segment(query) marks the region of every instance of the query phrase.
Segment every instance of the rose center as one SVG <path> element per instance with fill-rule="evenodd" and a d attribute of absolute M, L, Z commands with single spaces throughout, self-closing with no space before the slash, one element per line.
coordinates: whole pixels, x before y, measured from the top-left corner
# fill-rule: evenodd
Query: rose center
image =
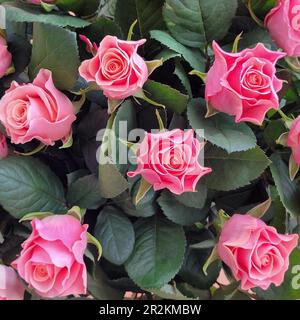
<path fill-rule="evenodd" d="M 36 281 L 43 281 L 47 280 L 49 275 L 48 272 L 47 267 L 44 265 L 36 265 L 34 272 L 34 277 Z"/>
<path fill-rule="evenodd" d="M 259 72 L 255 71 L 251 70 L 253 71 L 250 71 L 246 74 L 244 82 L 247 87 L 259 87 L 265 84 L 263 83 L 265 82 L 263 77 Z"/>
<path fill-rule="evenodd" d="M 267 255 L 266 255 L 262 257 L 261 262 L 263 266 L 266 266 L 270 264 L 270 257 Z"/>

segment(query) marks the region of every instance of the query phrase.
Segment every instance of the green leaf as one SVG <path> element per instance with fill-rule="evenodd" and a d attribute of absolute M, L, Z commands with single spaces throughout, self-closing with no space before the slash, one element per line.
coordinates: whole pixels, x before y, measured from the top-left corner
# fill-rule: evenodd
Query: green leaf
<path fill-rule="evenodd" d="M 185 249 L 186 242 L 184 233 L 182 227 L 178 226 L 167 220 L 156 217 L 144 219 L 136 226 L 136 238 L 134 250 L 129 260 L 125 263 L 125 267 L 131 279 L 142 288 L 147 289 L 160 288 L 169 282 L 177 273 L 182 265 Z"/>
<path fill-rule="evenodd" d="M 116 5 L 115 16 L 115 21 L 117 21 L 121 27 L 124 35 L 128 35 L 127 34 L 132 23 L 136 20 L 138 20 L 138 24 L 134 30 L 136 40 L 137 39 L 147 37 L 150 30 L 164 28 L 164 25 L 162 15 L 162 7 L 165 0 L 125 0 L 118 0 Z"/>
<path fill-rule="evenodd" d="M 204 208 L 200 209 L 186 206 L 178 201 L 176 201 L 176 197 L 173 196 L 171 192 L 164 190 L 158 199 L 158 202 L 162 209 L 164 214 L 166 215 L 168 219 L 176 223 L 181 225 L 188 226 L 194 224 L 195 222 L 199 222 L 203 220 L 207 217 L 208 213 L 208 208 Z"/>
<path fill-rule="evenodd" d="M 192 91 L 189 79 L 184 68 L 178 58 L 175 61 L 175 67 L 174 74 L 177 76 L 181 83 L 184 88 L 185 92 L 190 96 L 192 96 Z"/>
<path fill-rule="evenodd" d="M 213 40 L 219 40 L 225 37 L 231 25 L 231 21 L 235 15 L 237 7 L 237 0 L 217 0 L 213 1 L 209 0 L 166 0 L 166 1 L 163 11 L 163 16 L 169 30 L 176 40 L 185 45 L 196 48 L 205 46 L 206 45 Z"/>
<path fill-rule="evenodd" d="M 220 260 L 213 262 L 207 269 L 207 275 L 205 275 L 203 271 L 203 267 L 209 256 L 212 249 L 201 249 L 203 250 L 195 249 L 189 249 L 186 254 L 185 260 L 179 274 L 182 279 L 188 283 L 198 288 L 203 290 L 208 289 L 214 284 L 218 277 L 220 272 L 221 266 Z"/>
<path fill-rule="evenodd" d="M 299 300 L 300 298 L 300 251 L 297 247 L 290 256 L 289 267 L 285 274 L 284 282 L 280 286 L 276 287 L 275 285 L 271 285 L 268 290 L 263 290 L 259 288 L 252 289 L 254 290 L 260 298 L 267 300 Z"/>
<path fill-rule="evenodd" d="M 83 0 L 56 0 L 55 5 L 64 10 L 73 12 L 82 16 L 88 16 L 96 12 L 98 9 L 100 2 L 100 0 L 87 0 L 89 1 Z"/>
<path fill-rule="evenodd" d="M 0 161 L 0 203 L 11 215 L 18 219 L 22 218 L 24 214 L 35 212 L 44 212 L 63 213 L 67 211 L 64 196 L 64 190 L 60 181 L 54 173 L 49 168 L 39 161 L 31 157 L 9 157 Z"/>
<path fill-rule="evenodd" d="M 156 82 L 152 80 L 148 80 L 143 87 L 145 91 L 147 96 L 151 99 L 162 104 L 173 111 L 179 114 L 183 113 L 187 109 L 188 96 L 181 93 L 175 89 L 167 85 Z"/>
<path fill-rule="evenodd" d="M 186 192 L 180 195 L 173 195 L 176 199 L 178 201 L 182 204 L 188 207 L 190 207 L 200 209 L 204 207 L 207 197 L 207 187 L 202 182 L 198 183 L 196 188 L 197 192 Z"/>
<path fill-rule="evenodd" d="M 82 208 L 92 209 L 96 209 L 102 204 L 106 201 L 101 197 L 99 185 L 97 178 L 93 175 L 85 175 L 87 176 L 81 177 L 71 184 L 69 187 L 67 195 L 67 201 L 71 206 L 76 205 Z"/>
<path fill-rule="evenodd" d="M 103 251 L 103 256 L 109 261 L 114 264 L 118 265 L 122 265 L 129 257 L 133 250 L 135 239 L 135 235 L 133 227 L 129 219 L 117 209 L 111 206 L 108 206 L 103 209 L 98 217 L 97 222 L 94 233 L 94 236 L 99 240 L 102 245 Z"/>
<path fill-rule="evenodd" d="M 94 20 L 93 21 L 90 25 L 80 31 L 80 34 L 86 35 L 90 40 L 92 43 L 94 42 L 98 45 L 106 35 L 109 35 L 116 36 L 121 39 L 121 31 L 119 26 L 113 21 L 105 17 L 101 16 Z"/>
<path fill-rule="evenodd" d="M 151 37 L 159 42 L 164 46 L 180 54 L 184 60 L 185 60 L 189 63 L 192 68 L 201 71 L 205 72 L 205 66 L 206 62 L 204 57 L 201 54 L 199 50 L 190 49 L 185 47 L 166 32 L 158 30 L 151 30 L 150 33 Z"/>
<path fill-rule="evenodd" d="M 270 158 L 272 162 L 270 166 L 271 172 L 277 189 L 281 200 L 284 206 L 288 212 L 297 217 L 300 213 L 300 191 L 295 181 L 291 181 L 289 175 L 288 167 L 281 158 L 280 155 L 275 153 Z"/>
<path fill-rule="evenodd" d="M 157 289 L 155 289 L 151 290 L 151 293 L 153 293 L 159 297 L 164 299 L 173 300 L 194 300 L 188 297 L 187 297 L 178 290 L 176 286 L 173 286 L 169 284 L 167 284 L 162 287 L 163 288 Z"/>
<path fill-rule="evenodd" d="M 260 176 L 268 166 L 270 162 L 263 151 L 258 147 L 246 151 L 230 153 L 230 154 L 220 148 L 212 147 L 205 152 L 206 166 L 210 167 L 214 170 L 210 174 L 203 178 L 206 181 L 208 188 L 223 191 L 230 191 L 249 184 L 252 181 Z"/>
<path fill-rule="evenodd" d="M 99 165 L 99 178 L 98 178 L 100 186 L 100 192 L 103 198 L 114 198 L 123 192 L 128 188 L 128 183 L 126 179 L 122 176 L 114 164 L 108 163 L 107 164 L 103 164 Z"/>
<path fill-rule="evenodd" d="M 214 292 L 213 296 L 213 300 L 251 300 L 251 298 L 245 293 L 240 291 L 239 288 L 240 283 L 239 282 L 235 282 L 225 286 L 223 286 L 219 288 Z"/>
<path fill-rule="evenodd" d="M 54 81 L 57 87 L 63 90 L 71 89 L 74 85 L 78 76 L 78 68 L 80 63 L 78 53 L 76 37 L 75 33 L 56 26 L 47 25 L 40 23 L 35 23 L 33 29 L 33 40 L 32 57 L 29 66 L 29 73 L 32 80 L 38 73 L 41 68 L 48 69 L 52 71 Z"/>
<path fill-rule="evenodd" d="M 215 115 L 209 118 L 205 118 L 206 107 L 205 106 L 205 100 L 198 98 L 199 99 L 194 99 L 189 102 L 187 114 L 190 124 L 194 130 L 199 129 L 203 129 L 205 138 L 206 139 L 213 144 L 224 149 L 229 153 L 240 151 L 244 151 L 256 147 L 256 137 L 252 130 L 244 123 L 237 124 L 232 117 L 221 113 Z"/>
<path fill-rule="evenodd" d="M 33 8 L 26 7 L 21 4 L 15 4 L 11 4 L 5 5 L 6 14 L 6 18 L 8 21 L 19 22 L 37 22 L 59 26 L 63 27 L 68 26 L 78 28 L 87 27 L 90 23 L 90 22 L 68 15 L 49 14 L 45 14 L 39 7 Z"/>
<path fill-rule="evenodd" d="M 87 276 L 87 283 L 88 291 L 90 292 L 93 297 L 99 300 L 120 300 L 124 297 L 124 292 L 120 290 L 118 290 L 109 285 L 109 279 L 105 273 L 101 268 L 99 264 L 97 264 L 93 266 L 93 274 L 88 273 Z"/>

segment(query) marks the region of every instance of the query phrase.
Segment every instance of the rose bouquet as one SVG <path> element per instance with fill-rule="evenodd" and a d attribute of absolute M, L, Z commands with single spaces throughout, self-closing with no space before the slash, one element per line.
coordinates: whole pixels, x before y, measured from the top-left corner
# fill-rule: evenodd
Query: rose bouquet
<path fill-rule="evenodd" d="M 299 170 L 300 162 L 300 61 L 300 0 L 150 0 L 80 0 L 16 1 L 0 0 L 0 291 L 0 300 L 61 299 L 144 299 L 253 300 L 300 299 L 300 251 L 298 247 L 299 236 L 300 194 Z"/>

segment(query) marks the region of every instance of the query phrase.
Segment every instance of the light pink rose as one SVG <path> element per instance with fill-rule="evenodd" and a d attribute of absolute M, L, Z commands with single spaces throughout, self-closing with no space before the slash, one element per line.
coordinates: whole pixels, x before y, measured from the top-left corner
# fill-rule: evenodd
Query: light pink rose
<path fill-rule="evenodd" d="M 282 48 L 286 52 L 288 56 L 293 56 L 295 57 L 300 56 L 300 0 L 277 0 L 277 4 L 268 14 L 265 19 L 265 24 L 272 38 L 280 48 Z"/>
<path fill-rule="evenodd" d="M 279 234 L 275 228 L 267 225 L 261 220 L 248 215 L 234 214 L 224 226 L 221 233 L 218 245 L 218 252 L 220 257 L 230 268 L 236 280 L 241 280 L 241 287 L 244 291 L 255 287 L 259 287 L 265 290 L 273 283 L 278 286 L 283 282 L 285 274 L 289 266 L 289 255 L 297 245 L 299 236 L 297 234 L 285 235 Z"/>
<path fill-rule="evenodd" d="M 81 225 L 80 221 L 69 215 L 52 215 L 41 220 L 35 219 L 31 222 L 33 231 L 29 237 L 22 245 L 22 249 L 20 257 L 15 260 L 12 265 L 16 268 L 19 274 L 28 284 L 30 288 L 34 288 L 38 295 L 47 298 L 61 297 L 71 295 L 85 294 L 87 286 L 87 275 L 83 257 L 87 244 L 87 225 Z"/>
<path fill-rule="evenodd" d="M 298 116 L 292 123 L 288 136 L 287 144 L 292 150 L 292 154 L 294 159 L 296 163 L 300 164 L 300 116 Z"/>
<path fill-rule="evenodd" d="M 132 41 L 126 41 L 120 40 L 116 37 L 112 36 L 106 36 L 101 42 L 96 54 L 92 59 L 83 61 L 79 69 L 80 75 L 87 81 L 92 82 L 96 82 L 99 87 L 103 90 L 104 95 L 110 99 L 117 100 L 121 100 L 133 95 L 142 88 L 148 77 L 148 71 L 146 63 L 137 52 L 139 46 L 145 43 L 146 40 Z"/>
<path fill-rule="evenodd" d="M 10 52 L 8 51 L 6 39 L 0 36 L 0 78 L 2 78 L 6 73 L 8 69 L 11 66 L 12 62 L 12 56 Z"/>
<path fill-rule="evenodd" d="M 130 178 L 140 174 L 147 181 L 152 185 L 155 191 L 167 188 L 173 193 L 178 195 L 188 191 L 195 191 L 197 183 L 201 177 L 211 172 L 213 169 L 201 166 L 198 161 L 198 157 L 202 146 L 194 136 L 193 130 L 183 131 L 179 129 L 166 132 L 153 134 L 147 133 L 139 148 L 137 156 L 137 161 L 138 165 L 136 171 L 127 173 Z"/>
<path fill-rule="evenodd" d="M 42 68 L 32 83 L 20 85 L 14 81 L 9 89 L 0 101 L 0 120 L 6 129 L 8 135 L 13 143 L 19 144 L 23 144 L 32 140 L 36 139 L 47 145 L 52 145 L 58 140 L 62 140 L 69 136 L 72 124 L 76 119 L 72 103 L 67 96 L 58 90 L 54 85 L 51 71 Z"/>
<path fill-rule="evenodd" d="M 0 132 L 0 159 L 2 159 L 6 157 L 7 157 L 8 153 L 8 148 L 5 135 L 4 134 Z"/>
<path fill-rule="evenodd" d="M 10 267 L 4 266 L 5 265 L 0 265 L 0 300 L 22 300 L 24 299 L 24 295 L 25 289 L 21 281 L 18 277 L 16 272 Z"/>
<path fill-rule="evenodd" d="M 276 70 L 275 66 L 278 59 L 282 58 L 286 54 L 279 52 L 271 51 L 266 48 L 260 43 L 253 49 L 246 49 L 238 53 L 228 53 L 222 50 L 216 42 L 213 42 L 213 48 L 215 55 L 215 61 L 212 67 L 207 74 L 206 85 L 206 101 L 216 110 L 235 116 L 235 122 L 247 121 L 259 125 L 263 122 L 266 112 L 272 108 L 279 109 L 279 104 L 277 92 L 281 90 L 283 81 L 279 80 L 276 76 Z"/>

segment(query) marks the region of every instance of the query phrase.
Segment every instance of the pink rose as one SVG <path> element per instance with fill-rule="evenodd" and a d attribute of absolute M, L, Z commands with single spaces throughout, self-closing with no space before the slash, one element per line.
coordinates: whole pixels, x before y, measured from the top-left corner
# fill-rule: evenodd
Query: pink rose
<path fill-rule="evenodd" d="M 29 284 L 29 288 L 34 288 L 40 296 L 48 298 L 61 297 L 71 295 L 85 294 L 87 286 L 87 275 L 83 257 L 87 244 L 87 225 L 81 225 L 80 221 L 69 215 L 54 215 L 44 218 L 43 220 L 35 219 L 31 222 L 33 230 L 30 236 L 22 245 L 22 249 L 20 257 L 13 262 L 13 267 L 16 268 L 20 276 Z"/>
<path fill-rule="evenodd" d="M 287 235 L 278 234 L 277 230 L 274 227 L 268 226 L 261 220 L 248 215 L 244 215 L 234 214 L 224 226 L 219 239 L 218 248 L 218 252 L 220 257 L 230 268 L 234 276 L 237 280 L 241 280 L 241 289 L 248 290 L 254 287 L 260 287 L 265 290 L 273 283 L 278 286 L 283 282 L 285 273 L 288 269 L 289 265 L 289 255 L 297 245 L 299 236 L 297 234 Z"/>
<path fill-rule="evenodd" d="M 6 157 L 7 157 L 8 153 L 8 148 L 5 135 L 0 132 L 0 159 L 2 159 Z"/>
<path fill-rule="evenodd" d="M 277 92 L 281 90 L 283 81 L 279 80 L 276 76 L 276 70 L 275 66 L 278 59 L 282 58 L 286 54 L 272 51 L 265 48 L 263 44 L 259 44 L 253 49 L 246 49 L 238 53 L 228 53 L 222 50 L 215 41 L 213 47 L 215 55 L 215 61 L 212 67 L 207 74 L 206 85 L 206 100 L 216 110 L 235 116 L 235 122 L 248 121 L 260 125 L 263 121 L 267 111 L 273 108 L 278 110 L 279 106 Z"/>
<path fill-rule="evenodd" d="M 287 144 L 292 150 L 292 154 L 294 159 L 296 163 L 300 164 L 300 116 L 298 116 L 292 123 L 288 136 Z"/>
<path fill-rule="evenodd" d="M 142 88 L 148 77 L 148 71 L 146 63 L 137 52 L 139 46 L 145 43 L 146 40 L 132 41 L 126 41 L 120 40 L 116 37 L 112 36 L 106 36 L 101 42 L 99 47 L 94 57 L 91 59 L 83 61 L 79 69 L 80 75 L 87 81 L 96 82 L 103 92 L 106 97 L 113 100 L 121 100 L 133 95 Z"/>
<path fill-rule="evenodd" d="M 277 4 L 268 14 L 265 19 L 265 25 L 269 31 L 272 38 L 280 48 L 281 48 L 286 52 L 288 56 L 293 56 L 295 57 L 300 56 L 300 0 L 277 0 Z"/>
<path fill-rule="evenodd" d="M 6 39 L 4 39 L 0 34 L 0 78 L 2 78 L 6 73 L 9 67 L 11 66 L 12 62 L 12 57 L 10 53 L 7 48 L 7 44 Z"/>
<path fill-rule="evenodd" d="M 173 193 L 178 195 L 188 191 L 195 191 L 197 183 L 201 177 L 211 172 L 211 168 L 206 168 L 201 166 L 198 161 L 198 157 L 202 146 L 194 136 L 193 130 L 182 131 L 179 128 L 171 131 L 167 132 L 153 134 L 147 133 L 139 148 L 137 156 L 137 161 L 138 165 L 136 171 L 132 172 L 128 172 L 128 176 L 131 177 L 141 174 L 144 179 L 152 185 L 155 191 L 167 188 Z"/>
<path fill-rule="evenodd" d="M 23 300 L 25 290 L 23 285 L 21 281 L 18 277 L 15 271 L 10 267 L 4 266 L 5 265 L 0 265 L 0 300 Z"/>
<path fill-rule="evenodd" d="M 6 129 L 8 135 L 13 143 L 19 144 L 23 144 L 32 140 L 36 139 L 47 145 L 53 145 L 58 140 L 63 139 L 70 135 L 71 127 L 72 123 L 76 120 L 72 103 L 63 93 L 56 89 L 53 83 L 51 70 L 41 69 L 33 83 L 20 85 L 14 81 L 9 89 L 0 101 L 0 120 Z"/>

